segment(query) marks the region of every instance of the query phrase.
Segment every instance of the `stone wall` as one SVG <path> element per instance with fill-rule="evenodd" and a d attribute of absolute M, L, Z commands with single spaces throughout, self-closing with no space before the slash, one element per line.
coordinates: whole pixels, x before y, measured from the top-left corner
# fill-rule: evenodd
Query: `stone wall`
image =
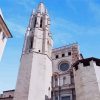
<path fill-rule="evenodd" d="M 98 80 L 100 79 L 100 75 L 98 74 L 97 76 L 97 70 L 94 69 L 99 69 L 100 71 L 100 66 L 96 66 L 96 62 L 91 59 L 88 60 L 87 58 L 86 60 L 80 61 L 74 66 L 74 76 L 75 84 L 76 96 L 76 100 L 100 100 L 100 92 L 98 84 Z"/>

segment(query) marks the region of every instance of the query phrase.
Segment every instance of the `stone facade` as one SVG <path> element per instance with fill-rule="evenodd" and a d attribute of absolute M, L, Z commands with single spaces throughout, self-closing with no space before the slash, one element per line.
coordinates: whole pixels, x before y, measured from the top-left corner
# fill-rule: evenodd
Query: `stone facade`
<path fill-rule="evenodd" d="M 73 44 L 72 44 L 62 47 L 54 49 L 53 48 L 52 55 L 53 68 L 52 72 L 53 70 L 52 85 L 52 100 L 63 100 L 63 98 L 65 98 L 64 100 L 75 100 L 75 86 L 73 73 L 72 68 L 72 64 L 76 61 L 74 60 L 78 60 L 81 59 L 78 47 L 78 45 L 79 44 L 75 43 Z M 64 68 L 62 67 L 66 67 L 65 68 L 65 71 L 64 69 L 62 70 L 61 67 Z M 69 64 L 67 65 L 69 66 L 67 66 L 62 64 Z M 76 51 L 73 51 L 73 49 L 74 47 L 75 48 L 74 50 Z M 67 69 L 66 69 L 67 67 L 69 68 Z M 62 65 L 64 66 L 61 66 L 61 65 Z"/>
<path fill-rule="evenodd" d="M 52 45 L 53 43 L 50 31 L 50 19 L 47 10 L 44 5 L 43 3 L 40 3 L 37 10 L 36 11 L 32 13 L 32 15 L 30 19 L 29 25 L 26 32 L 24 45 L 20 63 L 20 67 L 18 75 L 17 83 L 15 91 L 13 90 L 2 92 L 4 93 L 0 95 L 0 100 L 99 100 L 100 98 L 100 59 L 94 58 L 90 58 L 84 59 L 80 53 L 79 48 L 77 43 L 75 43 L 61 47 L 52 49 Z"/>
<path fill-rule="evenodd" d="M 7 42 L 7 39 L 12 37 L 12 36 L 4 20 L 3 15 L 1 9 L 0 10 L 0 60 L 1 60 L 4 50 L 5 46 Z"/>

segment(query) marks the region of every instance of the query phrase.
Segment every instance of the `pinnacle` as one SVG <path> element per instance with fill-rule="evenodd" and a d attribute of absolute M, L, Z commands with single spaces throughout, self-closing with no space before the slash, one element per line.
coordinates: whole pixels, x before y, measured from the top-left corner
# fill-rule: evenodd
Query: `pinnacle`
<path fill-rule="evenodd" d="M 43 2 L 40 2 L 38 6 L 38 12 L 43 13 L 47 12 L 46 11 L 46 10 L 45 6 Z"/>

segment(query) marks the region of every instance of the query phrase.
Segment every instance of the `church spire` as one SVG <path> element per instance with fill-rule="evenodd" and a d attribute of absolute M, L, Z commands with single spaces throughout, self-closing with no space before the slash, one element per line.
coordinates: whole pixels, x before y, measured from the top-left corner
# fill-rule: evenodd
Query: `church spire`
<path fill-rule="evenodd" d="M 38 52 L 49 55 L 50 58 L 51 56 L 52 40 L 50 30 L 50 20 L 49 16 L 47 12 L 47 10 L 43 2 L 39 3 L 39 4 L 35 12 L 32 13 L 29 24 L 28 29 L 26 33 L 26 36 L 24 48 L 23 50 L 24 52 L 29 51 L 33 51 Z"/>

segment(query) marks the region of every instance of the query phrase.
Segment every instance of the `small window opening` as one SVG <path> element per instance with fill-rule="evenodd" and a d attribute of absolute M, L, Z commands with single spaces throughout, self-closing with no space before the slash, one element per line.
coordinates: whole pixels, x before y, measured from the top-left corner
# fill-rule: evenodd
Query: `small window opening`
<path fill-rule="evenodd" d="M 9 97 L 12 97 L 10 94 Z"/>
<path fill-rule="evenodd" d="M 66 83 L 66 77 L 63 77 L 63 85 L 67 84 Z"/>
<path fill-rule="evenodd" d="M 50 92 L 50 87 L 48 89 Z"/>
<path fill-rule="evenodd" d="M 4 38 L 6 37 L 4 33 L 2 35 L 2 40 L 6 39 Z"/>
<path fill-rule="evenodd" d="M 99 66 L 100 66 L 100 62 L 98 61 L 96 61 L 96 65 Z"/>
<path fill-rule="evenodd" d="M 32 49 L 33 47 L 33 39 L 35 38 L 31 37 L 30 38 L 30 44 L 29 49 Z"/>
<path fill-rule="evenodd" d="M 43 20 L 43 18 L 41 18 L 40 23 L 40 28 L 42 28 Z"/>
<path fill-rule="evenodd" d="M 59 58 L 58 54 L 57 56 L 56 54 L 56 59 Z"/>
<path fill-rule="evenodd" d="M 78 66 L 77 66 L 74 68 L 76 72 L 78 70 Z"/>
<path fill-rule="evenodd" d="M 68 52 L 68 56 L 71 56 L 71 52 Z"/>
<path fill-rule="evenodd" d="M 0 27 L 0 32 L 1 34 L 2 30 Z"/>
<path fill-rule="evenodd" d="M 37 51 L 40 52 L 40 50 Z"/>
<path fill-rule="evenodd" d="M 35 18 L 34 27 L 35 28 L 36 27 L 37 19 L 38 18 Z"/>
<path fill-rule="evenodd" d="M 85 62 L 83 63 L 84 67 L 86 66 L 90 66 L 90 62 L 88 61 L 89 62 Z"/>
<path fill-rule="evenodd" d="M 62 54 L 62 57 L 65 57 L 65 54 Z"/>

